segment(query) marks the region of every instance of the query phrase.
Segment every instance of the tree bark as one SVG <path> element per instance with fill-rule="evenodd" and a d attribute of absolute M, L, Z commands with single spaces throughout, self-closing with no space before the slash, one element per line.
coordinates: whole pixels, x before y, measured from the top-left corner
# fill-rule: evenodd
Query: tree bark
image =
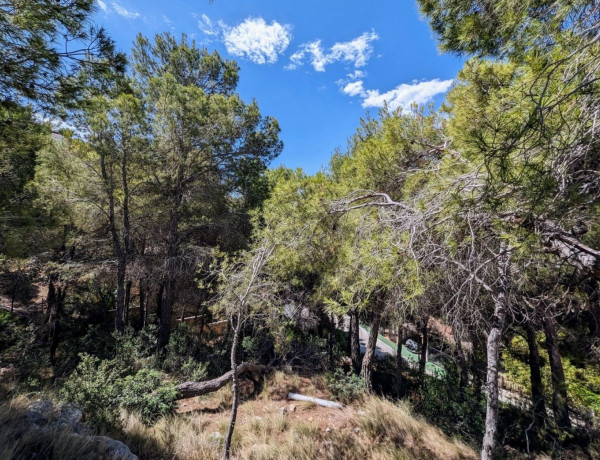
<path fill-rule="evenodd" d="M 382 296 L 376 300 L 373 313 L 373 317 L 365 354 L 362 361 L 361 373 L 365 382 L 365 388 L 368 394 L 373 392 L 372 379 L 372 369 L 376 346 L 377 338 L 384 306 L 384 300 Z"/>
<path fill-rule="evenodd" d="M 212 380 L 200 382 L 185 382 L 176 386 L 177 395 L 177 399 L 182 399 L 189 398 L 206 394 L 216 391 L 226 385 L 230 381 L 232 380 L 233 372 L 229 371 L 221 376 Z M 254 373 L 262 373 L 269 369 L 268 366 L 253 364 L 245 362 L 237 366 L 236 374 L 239 376 L 247 372 Z"/>
<path fill-rule="evenodd" d="M 499 352 L 508 306 L 507 292 L 508 288 L 508 270 L 509 256 L 503 245 L 501 245 L 498 263 L 499 272 L 498 285 L 492 295 L 494 303 L 494 312 L 491 320 L 492 325 L 488 335 L 487 344 L 487 375 L 486 379 L 487 395 L 486 411 L 485 430 L 482 446 L 481 456 L 482 460 L 492 460 L 494 450 L 496 446 L 496 440 L 498 419 L 499 401 L 498 375 L 499 371 Z"/>
<path fill-rule="evenodd" d="M 358 311 L 355 307 L 350 314 L 351 320 L 350 325 L 351 347 L 351 359 L 354 370 L 356 374 L 359 374 L 361 370 L 361 363 L 360 340 L 360 329 Z"/>
<path fill-rule="evenodd" d="M 541 373 L 539 351 L 537 344 L 536 333 L 529 321 L 525 321 L 524 326 L 526 333 L 529 353 L 530 378 L 532 393 L 532 406 L 535 425 L 537 424 L 546 417 L 546 410 L 543 389 L 543 383 Z"/>
<path fill-rule="evenodd" d="M 240 311 L 237 312 L 237 322 L 235 327 L 230 358 L 231 362 L 232 386 L 232 391 L 233 395 L 232 399 L 231 414 L 228 431 L 225 439 L 222 457 L 225 459 L 229 459 L 230 455 L 231 442 L 235 426 L 237 416 L 239 392 L 237 371 L 237 357 L 242 321 L 242 315 Z"/>
<path fill-rule="evenodd" d="M 397 346 L 396 363 L 397 367 L 396 372 L 396 391 L 397 397 L 399 400 L 402 396 L 402 369 L 403 365 L 402 358 L 402 349 L 403 331 L 403 327 L 402 322 L 399 322 L 397 329 Z"/>
<path fill-rule="evenodd" d="M 423 382 L 425 375 L 426 365 L 428 358 L 428 328 L 429 316 L 423 318 L 421 326 L 421 350 L 419 362 L 419 372 L 420 378 Z"/>
<path fill-rule="evenodd" d="M 146 324 L 146 308 L 145 304 L 146 298 L 144 278 L 140 278 L 138 283 L 139 289 L 139 321 L 140 329 L 144 329 Z"/>
<path fill-rule="evenodd" d="M 569 415 L 569 411 L 567 390 L 562 363 L 558 346 L 554 320 L 550 315 L 545 314 L 543 318 L 543 324 L 546 340 L 546 347 L 548 352 L 551 371 L 551 378 L 553 390 L 553 399 L 552 404 L 555 420 L 558 426 L 563 429 L 570 429 L 571 425 Z"/>
<path fill-rule="evenodd" d="M 50 361 L 53 366 L 56 365 L 56 351 L 60 342 L 61 320 L 62 312 L 66 295 L 66 288 L 61 288 L 55 289 L 54 283 L 51 281 L 49 288 L 48 300 L 50 311 L 49 325 L 50 329 L 50 347 L 49 349 Z"/>
<path fill-rule="evenodd" d="M 459 366 L 460 374 L 459 386 L 460 396 L 463 400 L 469 381 L 469 377 L 468 362 L 467 357 L 462 345 L 461 337 L 455 333 L 454 338 L 456 344 Z"/>

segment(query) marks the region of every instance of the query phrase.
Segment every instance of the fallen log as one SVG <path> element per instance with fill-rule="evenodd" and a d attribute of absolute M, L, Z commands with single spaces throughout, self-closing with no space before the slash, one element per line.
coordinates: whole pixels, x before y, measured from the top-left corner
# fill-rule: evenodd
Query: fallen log
<path fill-rule="evenodd" d="M 202 395 L 216 391 L 226 385 L 230 381 L 232 380 L 233 372 L 229 371 L 221 376 L 211 380 L 200 382 L 185 382 L 176 386 L 177 395 L 177 399 L 189 398 Z M 244 362 L 239 365 L 236 369 L 236 374 L 240 375 L 247 372 L 254 372 L 261 373 L 269 369 L 269 366 L 248 363 Z"/>
<path fill-rule="evenodd" d="M 311 402 L 324 407 L 341 408 L 344 406 L 340 403 L 336 402 L 317 398 L 303 395 L 295 393 L 289 392 L 288 395 L 288 399 L 300 401 L 306 401 Z"/>

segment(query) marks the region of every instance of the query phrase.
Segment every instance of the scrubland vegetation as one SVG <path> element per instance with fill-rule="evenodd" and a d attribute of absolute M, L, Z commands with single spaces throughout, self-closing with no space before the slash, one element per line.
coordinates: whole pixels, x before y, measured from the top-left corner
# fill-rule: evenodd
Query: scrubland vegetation
<path fill-rule="evenodd" d="M 128 58 L 115 52 L 112 40 L 90 22 L 94 1 L 8 1 L 0 5 L 0 228 L 0 458 L 102 458 L 98 447 L 106 434 L 130 447 L 118 458 L 238 459 L 593 458 L 600 456 L 600 243 L 600 7 L 596 1 L 417 0 L 444 50 L 466 56 L 465 64 L 441 108 L 413 106 L 409 111 L 384 109 L 361 120 L 346 149 L 334 152 L 327 168 L 316 174 L 268 165 L 282 150 L 278 122 L 236 94 L 239 66 L 181 36 L 138 37 Z M 57 411 L 39 426 L 30 404 L 36 400 L 75 404 L 82 412 L 82 422 L 62 423 Z M 342 410 L 287 400 L 290 391 L 344 403 Z M 59 48 L 65 36 L 81 44 L 85 52 L 70 53 Z M 62 129 L 44 120 L 63 120 Z"/>

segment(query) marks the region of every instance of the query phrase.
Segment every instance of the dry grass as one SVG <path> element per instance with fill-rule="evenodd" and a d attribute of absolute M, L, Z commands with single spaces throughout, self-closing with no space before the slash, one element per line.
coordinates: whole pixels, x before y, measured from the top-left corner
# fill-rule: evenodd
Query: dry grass
<path fill-rule="evenodd" d="M 407 405 L 399 405 L 377 398 L 368 398 L 360 406 L 335 412 L 339 426 L 327 429 L 314 418 L 327 418 L 321 413 L 332 410 L 318 407 L 311 408 L 311 418 L 306 412 L 283 415 L 277 409 L 277 404 L 269 406 L 270 413 L 265 414 L 265 401 L 250 401 L 242 405 L 243 418 L 238 421 L 232 447 L 233 457 L 239 460 L 282 460 L 287 459 L 302 460 L 325 459 L 372 460 L 425 459 L 474 459 L 478 457 L 473 450 L 460 442 L 448 439 L 441 431 L 414 416 Z M 127 415 L 124 422 L 126 437 L 123 441 L 142 459 L 170 458 L 195 460 L 220 458 L 223 436 L 228 428 L 228 411 L 216 414 L 193 413 L 161 419 L 154 427 L 145 427 L 135 415 Z"/>
<path fill-rule="evenodd" d="M 34 429 L 26 417 L 27 408 L 30 402 L 22 397 L 18 397 L 0 406 L 0 460 L 7 460 L 23 458 L 50 459 L 78 460 L 84 458 L 93 458 L 94 445 L 84 437 L 75 435 L 68 431 L 55 428 L 44 430 Z"/>

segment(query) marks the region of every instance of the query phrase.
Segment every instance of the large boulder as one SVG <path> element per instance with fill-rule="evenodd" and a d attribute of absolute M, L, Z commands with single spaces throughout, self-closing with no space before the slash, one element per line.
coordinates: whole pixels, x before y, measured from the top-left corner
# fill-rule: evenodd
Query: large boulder
<path fill-rule="evenodd" d="M 40 400 L 32 403 L 28 408 L 25 417 L 29 424 L 26 431 L 31 435 L 47 436 L 61 432 L 66 432 L 73 439 L 83 439 L 91 445 L 90 453 L 85 456 L 91 460 L 139 460 L 124 443 L 105 436 L 92 436 L 89 427 L 81 422 L 83 415 L 82 410 L 76 405 L 72 403 L 67 403 L 55 406 L 53 402 L 48 400 Z"/>

